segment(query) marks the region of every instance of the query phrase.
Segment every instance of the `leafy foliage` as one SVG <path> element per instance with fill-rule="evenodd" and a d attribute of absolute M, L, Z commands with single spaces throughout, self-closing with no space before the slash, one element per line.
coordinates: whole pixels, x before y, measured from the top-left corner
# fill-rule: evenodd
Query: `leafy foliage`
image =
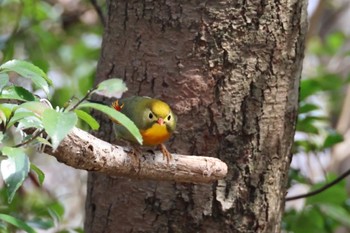
<path fill-rule="evenodd" d="M 285 213 L 284 222 L 284 228 L 290 232 L 306 232 L 334 232 L 337 226 L 341 224 L 349 227 L 349 222 L 350 214 L 346 203 L 347 197 L 345 186 L 345 182 L 342 182 L 329 189 L 317 195 L 313 196 L 307 198 L 305 205 L 301 211 L 290 210 Z M 323 186 L 326 182 L 321 182 L 312 186 L 310 190 L 315 190 Z"/>
<path fill-rule="evenodd" d="M 0 170 L 7 188 L 7 199 L 9 204 L 12 204 L 16 193 L 22 185 L 31 170 L 36 173 L 40 184 L 44 182 L 45 175 L 38 167 L 31 163 L 28 155 L 27 150 L 31 148 L 40 148 L 43 146 L 50 146 L 55 151 L 61 142 L 74 127 L 78 121 L 78 117 L 82 119 L 95 129 L 98 129 L 99 124 L 91 115 L 79 108 L 90 109 L 95 109 L 104 113 L 114 120 L 125 126 L 140 143 L 142 143 L 142 138 L 138 129 L 132 121 L 123 114 L 110 107 L 101 104 L 85 102 L 92 93 L 98 92 L 108 95 L 113 95 L 114 92 L 119 94 L 126 90 L 125 84 L 120 79 L 112 79 L 107 82 L 103 82 L 93 89 L 88 92 L 85 97 L 78 101 L 70 103 L 63 108 L 59 108 L 53 109 L 50 103 L 45 99 L 41 99 L 33 95 L 30 91 L 23 87 L 17 86 L 8 79 L 6 75 L 1 82 L 2 88 L 0 95 L 0 120 L 1 139 L 0 144 L 1 159 Z M 30 63 L 14 60 L 5 63 L 0 66 L 0 73 L 7 74 L 11 72 L 17 73 L 20 77 L 25 76 L 37 84 L 39 88 L 49 90 L 47 86 L 51 85 L 51 81 L 41 69 Z M 28 232 L 35 232 L 32 227 L 49 228 L 53 226 L 54 220 L 47 220 L 43 221 L 39 218 L 32 221 L 24 221 L 5 213 L 0 215 L 0 223 L 6 223 L 4 227 L 12 227 L 22 229 Z M 63 209 L 58 206 L 52 206 L 47 208 L 52 219 L 59 218 L 63 215 Z M 15 135 L 11 134 L 11 129 L 15 129 L 21 134 Z"/>
<path fill-rule="evenodd" d="M 98 130 L 100 126 L 98 122 L 99 121 L 97 121 L 88 113 L 82 110 L 78 109 L 74 110 L 74 111 L 77 115 L 77 116 L 91 127 L 91 129 L 96 130 Z"/>
<path fill-rule="evenodd" d="M 50 73 L 55 86 L 51 87 L 52 101 L 53 106 L 61 106 L 73 95 L 80 97 L 84 95 L 93 86 L 96 63 L 98 58 L 101 42 L 102 28 L 94 14 L 94 10 L 88 1 L 84 1 L 80 0 L 72 2 L 56 1 L 28 1 L 4 0 L 0 2 L 0 63 L 14 59 L 25 58 L 46 73 Z"/>
<path fill-rule="evenodd" d="M 44 129 L 42 115 L 47 108 L 52 109 L 51 105 L 55 107 L 64 105 L 73 96 L 73 102 L 78 98 L 82 98 L 88 90 L 93 87 L 96 65 L 101 43 L 102 26 L 94 13 L 95 11 L 89 1 L 33 1 L 1 0 L 0 5 L 0 64 L 3 68 L 0 73 L 0 135 L 1 147 L 6 146 L 12 147 L 26 141 L 31 141 L 24 147 L 31 148 L 35 146 L 51 146 L 51 140 L 40 134 L 33 140 L 32 136 Z M 31 198 L 33 202 L 43 200 L 41 195 L 32 196 L 27 191 L 32 191 L 32 187 L 21 186 L 10 204 L 1 206 L 0 213 L 7 214 L 25 222 L 32 227 L 42 229 L 57 228 L 57 221 L 50 215 L 41 215 L 50 205 L 48 201 L 39 208 L 29 207 L 26 203 L 27 197 Z M 25 229 L 0 219 L 0 232 L 14 232 L 18 229 Z M 36 174 L 39 184 L 43 182 L 45 177 L 44 173 L 31 162 L 29 176 Z M 4 198 L 0 203 L 7 203 L 8 199 L 7 190 L 2 188 Z M 51 104 L 42 103 L 39 96 L 48 96 Z M 23 150 L 27 157 L 36 158 L 31 151 Z M 88 125 L 79 121 L 77 125 L 87 130 Z M 41 78 L 51 77 L 53 86 L 50 81 L 44 83 Z M 45 187 L 36 189 L 45 196 Z M 2 159 L 7 159 L 6 155 L 0 155 L 0 164 Z M 4 210 L 6 206 L 11 207 L 11 211 Z M 71 229 L 76 233 L 82 229 Z M 24 58 L 28 61 L 13 60 Z M 27 132 L 28 134 L 22 135 L 18 132 Z M 87 115 L 90 109 L 85 109 Z M 91 117 L 87 122 L 92 123 Z M 15 63 L 6 63 L 11 60 Z M 83 119 L 80 114 L 78 119 Z M 36 128 L 37 132 L 31 132 Z M 27 209 L 21 208 L 27 205 Z M 92 128 L 97 127 L 90 124 Z M 34 75 L 34 79 L 30 78 Z"/>
<path fill-rule="evenodd" d="M 29 159 L 22 149 L 18 148 L 10 147 L 2 147 L 1 151 L 3 155 L 7 156 L 7 159 L 2 160 L 1 163 L 0 170 L 3 178 L 6 184 L 8 192 L 8 202 L 11 202 L 15 194 L 15 193 L 22 184 L 28 174 L 30 166 L 29 163 Z"/>
<path fill-rule="evenodd" d="M 123 93 L 128 90 L 125 84 L 121 79 L 117 79 L 113 78 L 104 81 L 99 84 L 96 90 L 97 93 L 99 94 L 107 97 L 110 98 L 114 97 L 115 98 L 120 98 L 122 94 Z"/>
<path fill-rule="evenodd" d="M 337 111 L 335 102 L 339 102 L 339 94 L 344 86 L 348 84 L 349 80 L 336 73 L 331 73 L 322 68 L 318 68 L 315 77 L 304 77 L 301 82 L 300 95 L 300 103 L 297 127 L 297 138 L 294 145 L 294 152 L 295 156 L 314 157 L 318 159 L 327 151 L 338 143 L 343 142 L 343 136 L 334 130 L 329 116 L 331 112 Z M 341 225 L 349 228 L 350 210 L 348 203 L 348 195 L 344 181 L 320 193 L 306 198 L 303 208 L 299 211 L 292 209 L 287 209 L 283 221 L 283 226 L 286 232 L 302 233 L 317 232 L 332 233 Z M 310 49 L 312 53 L 320 56 L 331 56 L 338 52 L 345 40 L 345 36 L 341 33 L 337 32 L 329 35 L 323 43 L 317 40 L 312 40 L 310 44 Z M 289 176 L 289 181 L 290 185 L 300 183 L 305 184 L 310 186 L 310 192 L 320 188 L 334 179 L 334 175 L 328 174 L 325 181 L 319 182 L 313 184 L 308 177 L 299 170 L 291 168 Z M 324 101 L 328 101 L 332 104 L 326 105 Z M 328 107 L 327 111 L 324 107 Z"/>
<path fill-rule="evenodd" d="M 3 220 L 3 221 L 13 225 L 20 229 L 22 229 L 29 233 L 35 233 L 35 230 L 26 223 L 21 220 L 16 218 L 9 215 L 4 214 L 0 214 L 0 219 Z"/>
<path fill-rule="evenodd" d="M 43 125 L 46 132 L 50 137 L 51 138 L 52 146 L 52 147 L 55 151 L 56 149 L 60 143 L 65 137 L 73 128 L 76 125 L 77 121 L 77 117 L 75 113 L 73 112 L 58 112 L 52 109 L 48 109 L 43 112 L 42 119 Z"/>
<path fill-rule="evenodd" d="M 27 232 L 36 232 L 35 229 L 46 230 L 50 229 L 54 227 L 56 222 L 63 217 L 64 211 L 62 204 L 53 197 L 48 193 L 44 192 L 40 192 L 37 188 L 34 192 L 27 193 L 21 192 L 15 195 L 11 203 L 1 206 L 0 221 L 0 232 L 16 232 L 15 228 L 16 229 L 21 229 Z M 7 198 L 7 194 L 5 189 L 0 189 L 0 203 L 6 203 Z"/>
<path fill-rule="evenodd" d="M 7 62 L 0 66 L 0 73 L 6 73 L 12 71 L 17 73 L 23 77 L 26 78 L 31 79 L 33 82 L 37 87 L 43 89 L 47 94 L 49 91 L 49 85 L 52 85 L 52 82 L 40 68 L 28 62 L 24 61 L 14 60 L 12 60 Z"/>

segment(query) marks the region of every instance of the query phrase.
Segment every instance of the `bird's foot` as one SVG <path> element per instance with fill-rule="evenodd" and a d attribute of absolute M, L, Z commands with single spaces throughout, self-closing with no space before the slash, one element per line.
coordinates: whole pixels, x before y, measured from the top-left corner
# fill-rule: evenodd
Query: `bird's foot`
<path fill-rule="evenodd" d="M 160 145 L 160 149 L 163 155 L 163 159 L 166 159 L 167 160 L 167 164 L 169 164 L 170 160 L 172 160 L 172 156 L 170 152 L 169 152 L 164 144 L 160 144 L 159 147 Z"/>
<path fill-rule="evenodd" d="M 139 148 L 132 147 L 132 150 L 130 154 L 131 156 L 131 163 L 134 168 L 138 168 L 140 171 L 141 165 L 141 161 L 140 157 L 142 154 L 142 150 Z"/>

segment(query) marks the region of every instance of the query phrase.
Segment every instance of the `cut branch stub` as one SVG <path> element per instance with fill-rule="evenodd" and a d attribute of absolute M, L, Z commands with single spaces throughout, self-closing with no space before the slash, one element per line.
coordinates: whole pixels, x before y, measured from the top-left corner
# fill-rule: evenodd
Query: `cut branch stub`
<path fill-rule="evenodd" d="M 227 165 L 219 159 L 211 157 L 195 156 L 172 154 L 173 158 L 168 165 L 161 152 L 143 154 L 140 158 L 140 162 L 139 166 L 135 166 L 131 152 L 122 147 L 114 145 L 99 139 L 88 133 L 75 127 L 70 134 L 63 140 L 58 148 L 54 151 L 50 148 L 46 148 L 45 152 L 54 156 L 61 162 L 78 169 L 100 172 L 112 176 L 121 176 L 133 178 L 183 182 L 198 183 L 209 183 L 224 178 L 227 173 Z"/>

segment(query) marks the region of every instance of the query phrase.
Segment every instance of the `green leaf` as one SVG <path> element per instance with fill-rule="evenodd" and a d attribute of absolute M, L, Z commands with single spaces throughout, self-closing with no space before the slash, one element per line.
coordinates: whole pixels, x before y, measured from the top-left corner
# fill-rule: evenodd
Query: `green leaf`
<path fill-rule="evenodd" d="M 13 125 L 20 120 L 27 117 L 31 117 L 35 116 L 33 112 L 27 111 L 16 111 L 11 118 L 7 125 L 7 128 L 11 127 Z"/>
<path fill-rule="evenodd" d="M 84 230 L 81 228 L 74 228 L 73 230 L 77 233 L 84 233 Z"/>
<path fill-rule="evenodd" d="M 74 111 L 80 119 L 87 123 L 93 130 L 95 130 L 99 129 L 100 126 L 98 122 L 89 114 L 84 111 L 77 109 L 75 110 Z"/>
<path fill-rule="evenodd" d="M 337 90 L 343 86 L 344 84 L 343 78 L 338 74 L 334 73 L 328 73 L 326 72 L 324 73 L 315 79 L 315 81 L 317 81 L 319 86 L 321 87 L 322 91 L 326 91 Z"/>
<path fill-rule="evenodd" d="M 10 224 L 15 226 L 20 229 L 24 230 L 29 233 L 36 233 L 36 231 L 31 227 L 23 221 L 19 219 L 6 214 L 0 214 L 0 219 Z"/>
<path fill-rule="evenodd" d="M 51 219 L 46 219 L 36 216 L 35 218 L 28 221 L 26 221 L 30 226 L 41 229 L 48 230 L 51 228 L 53 228 L 55 225 L 54 221 Z"/>
<path fill-rule="evenodd" d="M 42 116 L 42 115 L 45 110 L 51 108 L 45 102 L 33 101 L 28 101 L 30 102 L 26 102 L 18 106 L 16 109 L 22 109 L 20 108 L 26 109 L 34 113 L 38 116 Z"/>
<path fill-rule="evenodd" d="M 299 114 L 308 113 L 319 109 L 319 106 L 318 106 L 314 104 L 308 103 L 304 103 L 303 105 L 302 103 L 299 109 Z"/>
<path fill-rule="evenodd" d="M 8 74 L 2 73 L 0 73 L 0 92 L 9 82 L 9 78 Z"/>
<path fill-rule="evenodd" d="M 0 108 L 0 124 L 2 124 L 2 122 L 6 123 L 6 121 L 7 121 L 5 112 Z"/>
<path fill-rule="evenodd" d="M 341 46 L 343 46 L 347 38 L 346 37 L 343 32 L 334 32 L 326 37 L 326 47 L 329 54 L 334 54 L 338 52 Z"/>
<path fill-rule="evenodd" d="M 6 119 L 7 119 L 11 116 L 12 112 L 12 107 L 6 104 L 0 104 L 0 109 L 4 114 Z"/>
<path fill-rule="evenodd" d="M 124 92 L 128 90 L 125 83 L 124 84 L 123 80 L 115 78 L 111 78 L 113 79 L 109 79 L 102 82 L 97 85 L 97 89 L 93 92 L 97 92 L 100 95 L 110 98 L 114 97 L 115 98 L 120 98 Z"/>
<path fill-rule="evenodd" d="M 44 138 L 41 137 L 37 137 L 36 140 L 37 141 L 42 144 L 45 145 L 52 146 L 52 145 L 49 141 Z"/>
<path fill-rule="evenodd" d="M 5 72 L 11 71 L 15 72 L 27 78 L 31 78 L 34 76 L 38 76 L 43 79 L 50 85 L 52 85 L 52 81 L 48 78 L 44 71 L 38 67 L 29 62 L 20 60 L 14 60 L 16 59 L 8 61 L 0 66 L 0 72 L 7 71 Z"/>
<path fill-rule="evenodd" d="M 319 149 L 317 144 L 310 140 L 295 140 L 295 145 L 299 151 L 299 152 L 302 151 L 307 153 L 313 151 L 317 151 Z"/>
<path fill-rule="evenodd" d="M 308 116 L 303 119 L 298 119 L 296 130 L 300 132 L 303 132 L 313 134 L 317 134 L 319 133 L 319 129 L 315 126 L 315 119 L 312 117 L 311 117 Z"/>
<path fill-rule="evenodd" d="M 310 78 L 304 79 L 301 81 L 300 92 L 300 101 L 304 101 L 306 98 L 319 92 L 337 90 L 344 85 L 344 83 L 343 79 L 340 75 L 331 73 L 328 73 L 324 72 L 319 76 L 314 78 Z"/>
<path fill-rule="evenodd" d="M 23 129 L 34 128 L 41 129 L 43 128 L 43 124 L 41 120 L 36 115 L 35 117 L 33 116 L 34 117 L 29 117 L 23 118 L 18 121 L 19 123 L 17 127 L 19 129 Z"/>
<path fill-rule="evenodd" d="M 342 135 L 335 132 L 328 134 L 323 144 L 323 148 L 326 149 L 324 148 L 329 148 L 333 146 L 338 143 L 342 142 L 344 139 Z"/>
<path fill-rule="evenodd" d="M 70 97 L 76 95 L 76 94 L 72 87 L 68 86 L 67 88 L 66 86 L 64 87 L 55 89 L 52 97 L 51 100 L 52 105 L 57 106 L 66 106 L 70 99 Z"/>
<path fill-rule="evenodd" d="M 83 107 L 89 108 L 93 108 L 102 112 L 109 116 L 111 118 L 117 121 L 127 129 L 135 138 L 142 146 L 142 137 L 139 130 L 136 126 L 133 121 L 132 121 L 126 116 L 122 113 L 110 107 L 101 104 L 93 103 L 83 103 L 79 105 L 79 108 L 85 108 Z"/>
<path fill-rule="evenodd" d="M 318 92 L 323 90 L 321 85 L 315 79 L 309 78 L 310 79 L 305 79 L 301 80 L 300 89 L 300 101 L 302 101 L 306 99 L 308 97 Z"/>
<path fill-rule="evenodd" d="M 341 206 L 337 205 L 327 204 L 320 204 L 320 209 L 323 213 L 323 214 L 332 218 L 335 220 L 348 228 L 350 228 L 350 223 L 349 218 L 350 220 L 350 215 L 348 211 Z"/>
<path fill-rule="evenodd" d="M 24 88 L 19 86 L 7 86 L 1 91 L 0 95 L 0 99 L 12 99 L 26 101 L 32 101 L 36 100 L 36 97 L 30 92 Z"/>
<path fill-rule="evenodd" d="M 288 172 L 288 177 L 292 182 L 294 181 L 298 183 L 307 184 L 308 182 L 308 181 L 305 176 L 303 176 L 300 170 L 301 169 L 296 169 L 291 167 Z M 287 185 L 290 186 L 292 185 Z"/>
<path fill-rule="evenodd" d="M 31 170 L 32 170 L 37 174 L 40 185 L 42 185 L 44 181 L 45 177 L 45 175 L 43 171 L 35 165 L 32 162 L 30 165 Z"/>
<path fill-rule="evenodd" d="M 325 222 L 321 214 L 317 209 L 308 207 L 310 208 L 305 208 L 296 218 L 291 227 L 292 232 L 305 233 L 325 233 L 324 226 Z"/>
<path fill-rule="evenodd" d="M 31 79 L 36 86 L 43 89 L 47 94 L 49 91 L 49 85 L 52 85 L 52 82 L 42 70 L 38 67 L 30 63 L 25 61 L 15 60 L 10 60 L 0 66 L 0 73 L 12 71 L 17 73 L 21 75 L 22 77 L 26 78 Z"/>
<path fill-rule="evenodd" d="M 50 136 L 52 144 L 53 150 L 57 148 L 59 144 L 73 128 L 76 125 L 77 121 L 77 117 L 75 113 L 71 112 L 56 112 L 56 111 L 52 109 L 48 109 L 43 112 L 43 118 L 42 120 L 44 128 L 48 135 Z"/>
<path fill-rule="evenodd" d="M 59 202 L 57 202 L 59 201 L 55 202 L 49 205 L 48 208 L 50 214 L 52 218 L 59 220 L 61 220 L 64 214 L 64 209 L 63 205 Z"/>
<path fill-rule="evenodd" d="M 22 184 L 27 176 L 29 171 L 30 163 L 28 157 L 24 152 L 22 148 L 3 147 L 2 152 L 3 154 L 8 156 L 8 158 L 1 161 L 1 165 L 0 167 L 2 175 L 7 187 L 8 195 L 8 201 L 10 204 L 15 194 L 15 193 Z"/>

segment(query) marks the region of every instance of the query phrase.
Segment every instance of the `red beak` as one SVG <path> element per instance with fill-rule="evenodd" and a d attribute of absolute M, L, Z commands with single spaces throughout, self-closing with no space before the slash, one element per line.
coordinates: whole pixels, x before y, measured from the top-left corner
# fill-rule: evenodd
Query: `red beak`
<path fill-rule="evenodd" d="M 164 124 L 164 120 L 162 118 L 158 118 L 157 122 L 159 125 L 163 125 Z"/>

